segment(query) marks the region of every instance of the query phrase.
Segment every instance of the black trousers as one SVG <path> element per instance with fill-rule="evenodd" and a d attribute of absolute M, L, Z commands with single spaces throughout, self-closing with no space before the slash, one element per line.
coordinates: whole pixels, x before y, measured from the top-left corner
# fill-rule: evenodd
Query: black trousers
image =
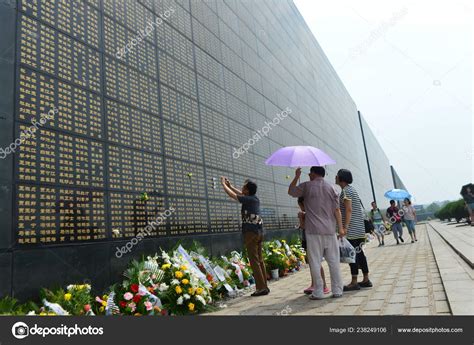
<path fill-rule="evenodd" d="M 366 257 L 361 244 L 365 243 L 365 239 L 360 238 L 362 239 L 348 239 L 348 240 L 355 249 L 356 251 L 356 262 L 354 263 L 348 264 L 350 265 L 351 273 L 352 276 L 358 276 L 359 267 L 365 275 L 366 274 L 370 272 L 369 271 Z"/>

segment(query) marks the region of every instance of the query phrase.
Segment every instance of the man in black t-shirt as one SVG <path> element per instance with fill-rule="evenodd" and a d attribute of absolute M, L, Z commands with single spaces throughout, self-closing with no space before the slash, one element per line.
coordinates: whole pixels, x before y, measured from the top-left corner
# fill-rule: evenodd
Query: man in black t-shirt
<path fill-rule="evenodd" d="M 251 296 L 260 296 L 267 295 L 270 291 L 267 286 L 266 271 L 262 253 L 263 235 L 263 224 L 260 212 L 260 202 L 256 195 L 257 186 L 253 181 L 246 180 L 241 190 L 234 187 L 226 177 L 221 177 L 221 182 L 224 189 L 229 196 L 242 204 L 241 212 L 242 220 L 242 230 L 244 241 L 249 257 L 250 263 L 256 283 L 256 290 Z"/>
<path fill-rule="evenodd" d="M 394 200 L 390 200 L 390 207 L 386 210 L 386 215 L 389 220 L 391 224 L 391 228 L 397 245 L 399 244 L 399 240 L 404 243 L 403 237 L 402 239 L 403 231 L 403 230 L 401 222 L 402 220 L 400 212 Z"/>

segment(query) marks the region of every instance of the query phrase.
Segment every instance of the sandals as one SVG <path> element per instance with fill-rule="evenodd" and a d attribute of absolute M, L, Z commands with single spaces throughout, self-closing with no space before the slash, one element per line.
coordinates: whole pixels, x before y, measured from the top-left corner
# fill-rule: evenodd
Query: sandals
<path fill-rule="evenodd" d="M 371 281 L 369 280 L 365 282 L 361 282 L 357 284 L 362 288 L 368 288 L 373 287 L 373 285 Z"/>
<path fill-rule="evenodd" d="M 347 285 L 343 287 L 343 291 L 345 292 L 349 291 L 353 291 L 360 290 L 360 288 L 359 284 L 354 284 L 356 285 Z"/>
<path fill-rule="evenodd" d="M 251 294 L 252 297 L 256 297 L 261 296 L 268 295 L 270 291 L 269 288 L 265 288 L 265 289 L 258 290 Z"/>

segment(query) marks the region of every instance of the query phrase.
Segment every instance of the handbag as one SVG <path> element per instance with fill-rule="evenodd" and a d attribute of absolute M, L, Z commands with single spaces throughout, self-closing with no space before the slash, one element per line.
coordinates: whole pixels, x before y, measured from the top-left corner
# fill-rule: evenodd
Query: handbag
<path fill-rule="evenodd" d="M 375 229 L 375 228 L 371 220 L 369 220 L 365 209 L 361 200 L 359 199 L 360 202 L 364 213 L 364 223 L 365 233 L 372 233 Z"/>

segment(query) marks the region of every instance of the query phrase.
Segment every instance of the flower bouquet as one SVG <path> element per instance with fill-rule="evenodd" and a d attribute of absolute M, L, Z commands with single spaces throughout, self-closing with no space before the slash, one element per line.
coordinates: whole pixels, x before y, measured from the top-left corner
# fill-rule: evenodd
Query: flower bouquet
<path fill-rule="evenodd" d="M 211 292 L 210 291 L 211 285 L 203 281 L 201 275 L 192 267 L 187 258 L 177 251 L 173 252 L 172 257 L 163 251 L 161 256 L 162 264 L 161 268 L 165 274 L 163 278 L 168 287 L 162 294 L 163 305 L 168 309 L 171 314 L 179 315 L 192 314 L 207 310 L 208 304 L 212 302 Z"/>
<path fill-rule="evenodd" d="M 168 289 L 168 285 L 163 281 L 165 272 L 159 268 L 157 261 L 155 257 L 149 257 L 144 261 L 132 261 L 129 268 L 124 272 L 125 280 L 119 285 L 114 286 L 113 290 L 114 303 L 110 309 L 124 315 L 133 315 L 137 316 L 146 315 L 162 315 L 167 313 L 162 308 L 162 303 L 160 298 L 164 292 Z M 107 307 L 107 300 L 96 297 L 96 302 L 100 302 L 102 306 Z M 115 313 L 113 311 L 109 314 Z"/>
<path fill-rule="evenodd" d="M 40 295 L 44 306 L 42 307 L 39 315 L 95 315 L 92 310 L 91 303 L 92 305 L 91 286 L 88 284 L 79 284 L 67 286 L 66 290 L 62 289 L 61 288 L 53 291 L 48 289 L 42 289 Z"/>

